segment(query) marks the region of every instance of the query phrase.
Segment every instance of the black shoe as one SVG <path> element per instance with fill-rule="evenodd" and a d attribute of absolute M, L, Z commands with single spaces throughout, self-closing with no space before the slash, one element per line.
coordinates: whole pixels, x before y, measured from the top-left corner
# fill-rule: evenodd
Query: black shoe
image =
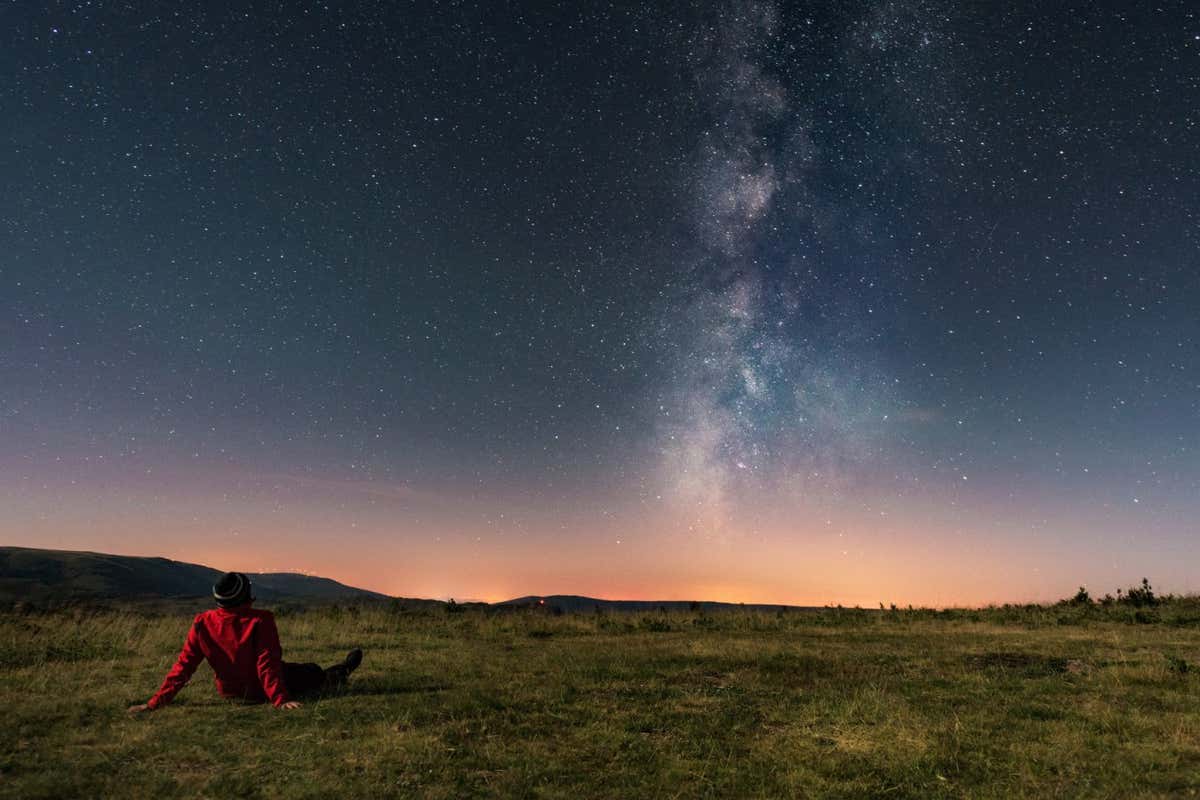
<path fill-rule="evenodd" d="M 363 650 L 356 648 L 348 653 L 343 663 L 345 670 L 347 676 L 357 668 L 361 664 L 363 657 Z"/>

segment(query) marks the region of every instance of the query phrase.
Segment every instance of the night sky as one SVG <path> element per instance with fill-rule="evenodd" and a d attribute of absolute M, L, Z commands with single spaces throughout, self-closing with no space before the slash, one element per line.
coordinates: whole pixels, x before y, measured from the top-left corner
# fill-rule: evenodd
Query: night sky
<path fill-rule="evenodd" d="M 156 3 L 6 4 L 0 14 L 0 418 L 0 543 L 175 557 L 229 569 L 310 571 L 395 595 L 497 600 L 528 593 L 760 602 L 969 604 L 1067 597 L 1082 583 L 1098 595 L 1149 577 L 1160 590 L 1200 591 L 1200 13 L 1193 3 L 845 2 L 821 3 L 531 3 L 171 5 Z"/>

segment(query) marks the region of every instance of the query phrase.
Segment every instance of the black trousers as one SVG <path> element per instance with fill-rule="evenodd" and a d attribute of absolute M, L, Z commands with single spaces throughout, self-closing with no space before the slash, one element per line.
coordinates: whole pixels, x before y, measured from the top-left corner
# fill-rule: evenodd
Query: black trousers
<path fill-rule="evenodd" d="M 282 666 L 283 680 L 290 696 L 310 695 L 337 688 L 345 684 L 347 676 L 344 667 L 339 665 L 325 669 L 314 663 L 296 663 L 283 661 Z"/>

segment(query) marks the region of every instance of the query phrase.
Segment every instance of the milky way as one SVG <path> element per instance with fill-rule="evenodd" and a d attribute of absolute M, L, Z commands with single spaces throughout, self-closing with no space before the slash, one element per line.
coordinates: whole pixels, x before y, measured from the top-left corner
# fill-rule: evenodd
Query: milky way
<path fill-rule="evenodd" d="M 763 253 L 764 228 L 808 227 L 812 224 L 793 198 L 809 199 L 807 173 L 816 169 L 818 158 L 805 124 L 812 110 L 796 108 L 783 85 L 763 67 L 764 54 L 779 44 L 779 12 L 773 5 L 749 3 L 726 8 L 698 30 L 687 52 L 709 125 L 703 129 L 690 184 L 698 246 L 687 286 L 668 319 L 669 360 L 676 365 L 667 394 L 675 413 L 665 413 L 662 428 L 665 479 L 695 515 L 689 529 L 725 531 L 749 517 L 737 501 L 744 490 L 768 491 L 787 504 L 825 498 L 859 475 L 867 461 L 878 457 L 887 419 L 897 411 L 895 394 L 885 371 L 867 361 L 872 354 L 857 340 L 871 310 L 833 305 L 820 308 L 814 290 L 823 277 L 799 263 L 814 247 L 800 240 L 789 253 Z M 793 203 L 782 211 L 776 209 L 776 198 Z"/>

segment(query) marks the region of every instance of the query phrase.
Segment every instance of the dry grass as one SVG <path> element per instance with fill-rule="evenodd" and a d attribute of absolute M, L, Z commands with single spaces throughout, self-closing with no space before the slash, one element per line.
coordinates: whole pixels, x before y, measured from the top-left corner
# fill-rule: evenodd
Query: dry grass
<path fill-rule="evenodd" d="M 146 718 L 129 719 L 123 708 L 148 697 L 168 668 L 186 629 L 188 616 L 112 611 L 0 616 L 0 796 L 25 798 L 89 796 L 286 797 L 843 797 L 1188 797 L 1200 791 L 1200 716 L 1197 699 L 1200 634 L 1191 604 L 1160 608 L 1138 625 L 1124 609 L 1003 609 L 981 612 L 856 612 L 644 616 L 402 613 L 383 607 L 318 611 L 280 616 L 286 658 L 334 662 L 354 645 L 368 652 L 350 692 L 309 703 L 297 713 L 228 703 L 215 695 L 205 666 L 173 705 Z"/>

